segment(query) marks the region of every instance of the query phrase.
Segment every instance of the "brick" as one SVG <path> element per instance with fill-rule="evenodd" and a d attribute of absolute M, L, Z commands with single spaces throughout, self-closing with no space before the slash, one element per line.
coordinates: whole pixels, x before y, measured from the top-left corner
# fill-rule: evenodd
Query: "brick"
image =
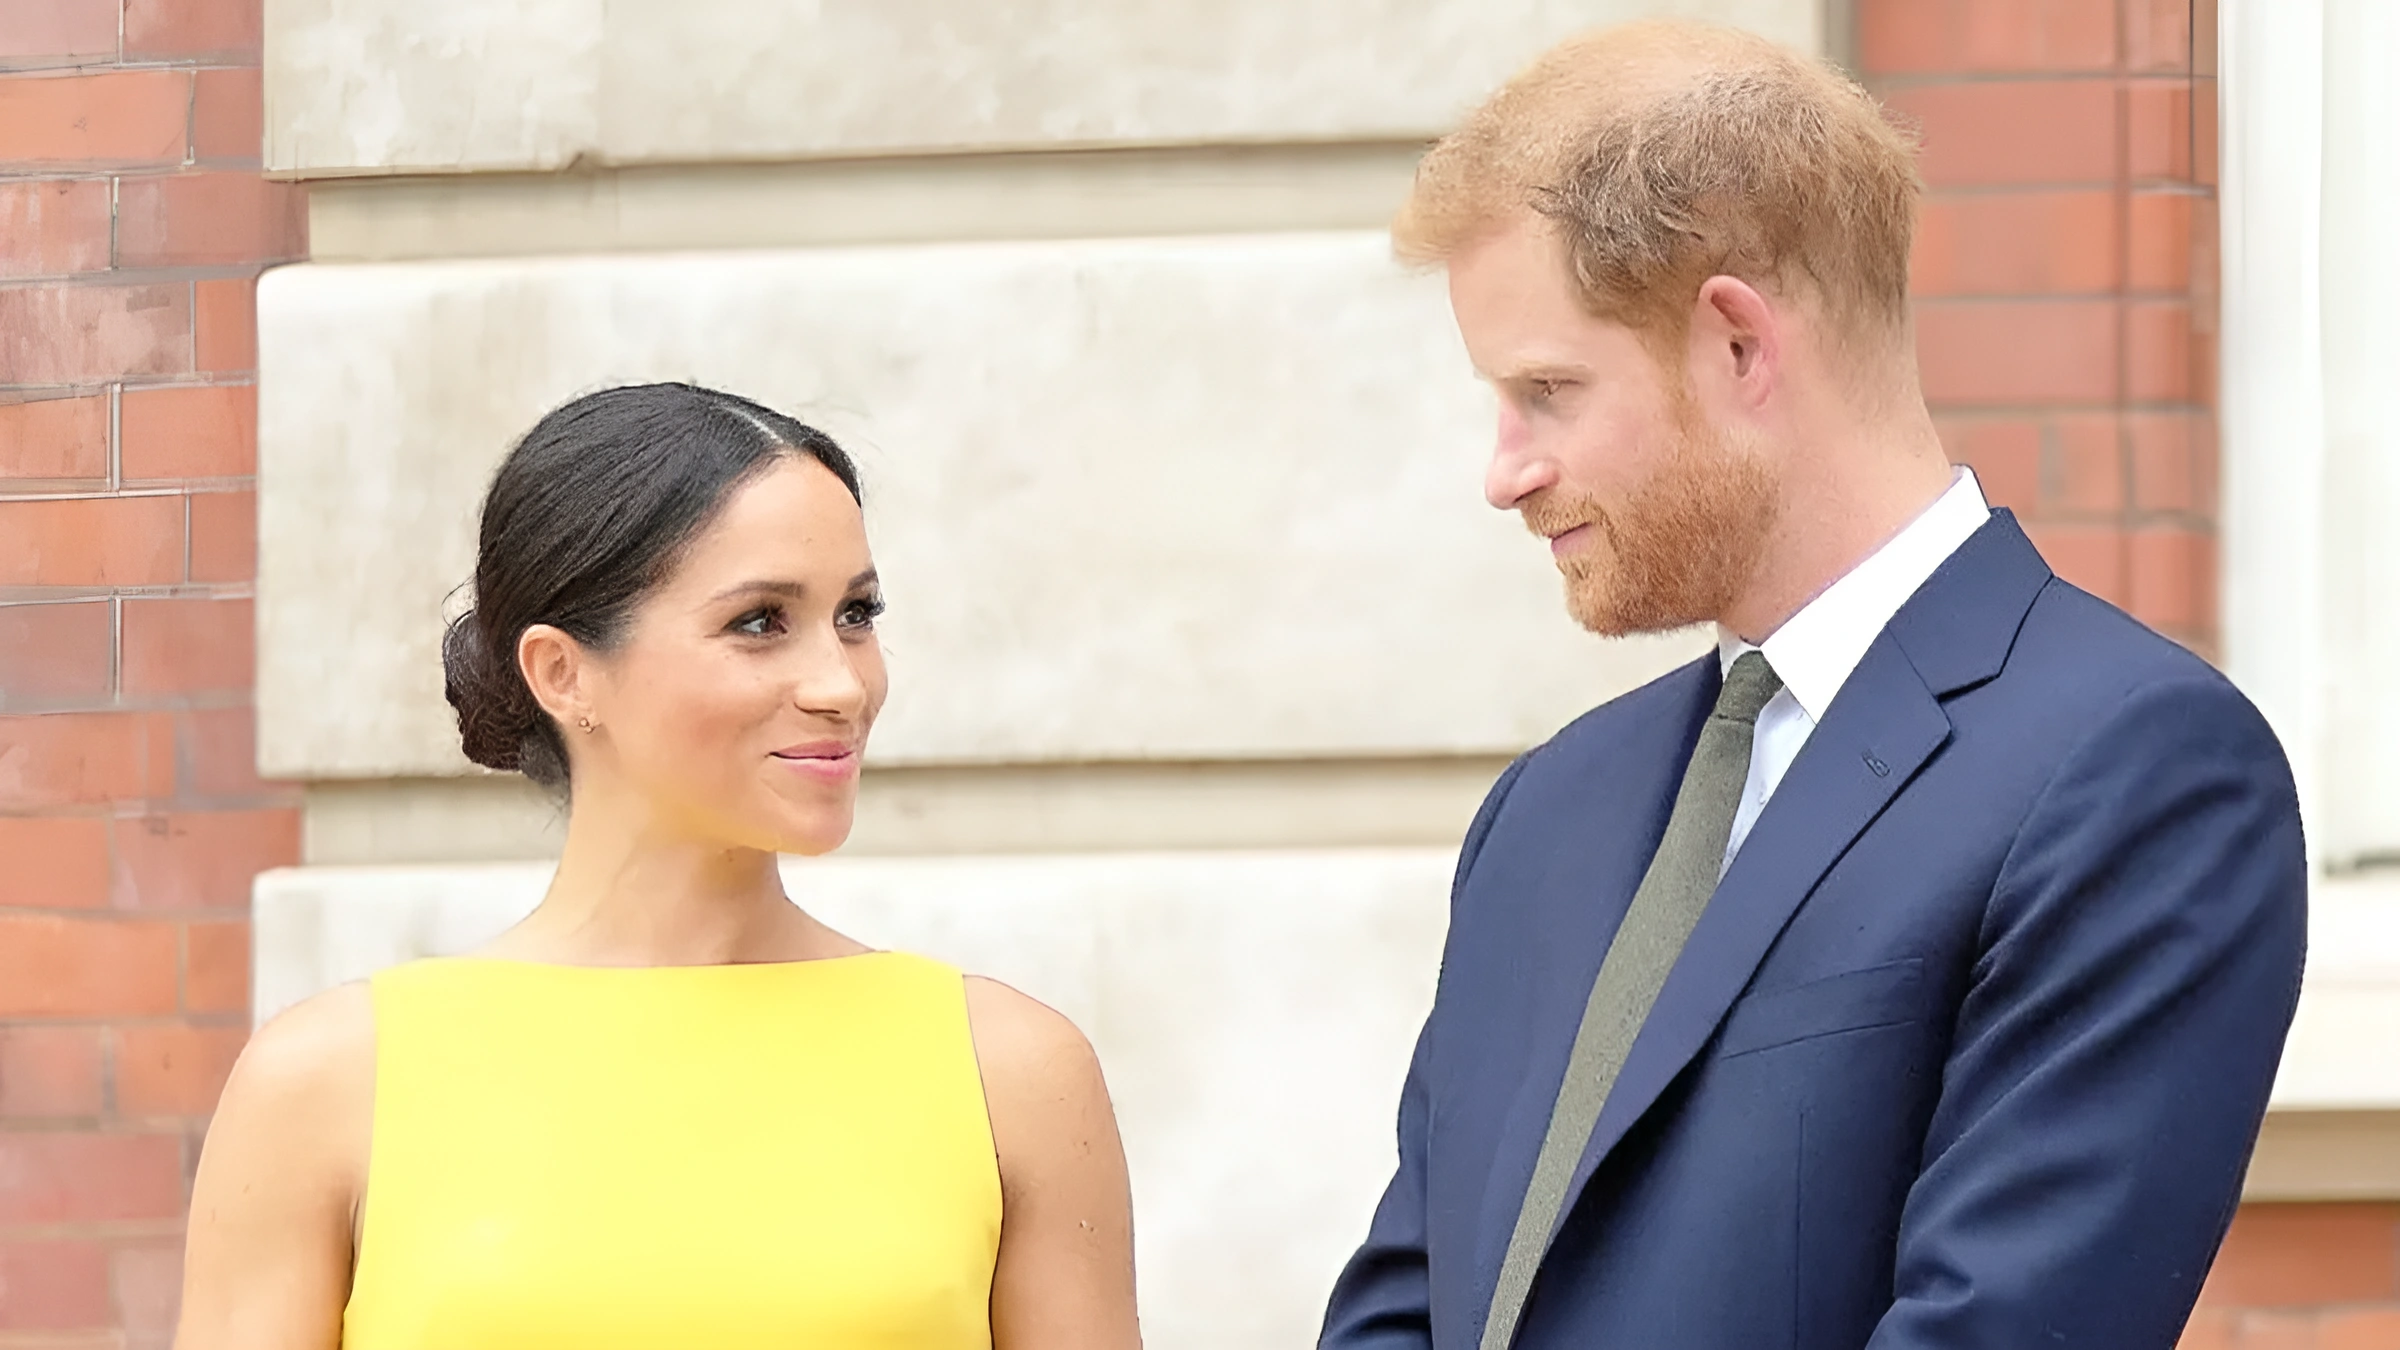
<path fill-rule="evenodd" d="M 107 821 L 93 817 L 0 817 L 0 908 L 100 908 L 108 903 L 112 875 Z"/>
<path fill-rule="evenodd" d="M 249 707 L 192 711 L 179 716 L 179 741 L 188 776 L 186 787 L 192 792 L 207 797 L 254 797 L 271 793 L 276 787 L 257 778 L 254 715 Z"/>
<path fill-rule="evenodd" d="M 2194 55 L 2193 0 L 2129 0 L 2124 4 L 2128 69 L 2138 72 L 2191 74 Z"/>
<path fill-rule="evenodd" d="M 2046 506 L 2053 512 L 2092 514 L 2121 512 L 2126 503 L 2126 467 L 2119 420 L 2111 414 L 2070 414 L 2055 418 L 2050 439 L 2051 455 L 2046 480 L 2050 485 Z"/>
<path fill-rule="evenodd" d="M 128 1134 L 106 1135 L 47 1132 L 0 1133 L 0 1224 L 75 1224 L 178 1219 L 183 1201 L 182 1139 L 173 1134 Z"/>
<path fill-rule="evenodd" d="M 111 1326 L 115 1321 L 110 1292 L 108 1252 L 101 1244 L 88 1240 L 54 1239 L 0 1241 L 0 1333 L 72 1330 Z"/>
<path fill-rule="evenodd" d="M 114 628 L 111 606 L 105 601 L 0 605 L 0 709 L 21 710 L 31 707 L 104 704 L 110 699 Z"/>
<path fill-rule="evenodd" d="M 2183 413 L 2132 414 L 2126 418 L 2136 510 L 2213 516 L 2216 505 L 2215 480 L 2215 443 L 2210 424 L 2204 415 Z"/>
<path fill-rule="evenodd" d="M 2126 128 L 2128 172 L 2137 180 L 2189 181 L 2193 176 L 2195 140 L 2192 89 L 2188 81 L 2131 81 L 2126 90 Z"/>
<path fill-rule="evenodd" d="M 147 1245 L 125 1247 L 114 1253 L 109 1270 L 128 1350 L 168 1350 L 172 1343 L 180 1302 L 183 1266 L 182 1250 L 176 1245 Z"/>
<path fill-rule="evenodd" d="M 215 374 L 252 374 L 256 367 L 255 278 L 203 281 L 194 284 L 194 366 L 201 372 Z"/>
<path fill-rule="evenodd" d="M 199 1027 L 170 1025 L 126 1028 L 118 1033 L 116 1062 L 118 1111 L 133 1117 L 185 1116 L 199 1117 L 211 1114 L 248 1034 L 240 1027 Z"/>
<path fill-rule="evenodd" d="M 120 400 L 119 455 L 121 475 L 128 481 L 197 479 L 252 476 L 256 463 L 257 392 L 253 385 L 191 386 L 125 390 Z"/>
<path fill-rule="evenodd" d="M 2113 527 L 2104 526 L 2032 522 L 2027 525 L 2028 534 L 2052 569 L 2061 577 L 2100 598 L 2122 607 L 2131 600 L 2126 576 L 2126 548 L 2122 533 Z"/>
<path fill-rule="evenodd" d="M 2125 365 L 2128 398 L 2144 402 L 2187 402 L 2199 397 L 2202 388 L 2201 359 L 2195 343 L 2193 308 L 2188 302 L 2137 302 L 2127 306 L 2125 330 Z"/>
<path fill-rule="evenodd" d="M 2216 598 L 2216 540 L 2210 535 L 2184 527 L 2135 529 L 2129 539 L 2131 614 L 2154 627 L 2167 632 L 2191 632 L 2208 627 L 2212 621 Z M 2400 1247 L 2395 1247 L 2395 1259 L 2400 1259 Z"/>
<path fill-rule="evenodd" d="M 129 698 L 200 693 L 245 693 L 254 681 L 253 606 L 249 599 L 172 598 L 123 600 L 121 690 Z"/>
<path fill-rule="evenodd" d="M 248 921 L 195 922 L 187 926 L 185 937 L 184 995 L 186 1011 L 195 1014 L 236 1014 L 250 1011 L 251 931 Z"/>
<path fill-rule="evenodd" d="M 2136 192 L 2128 197 L 2128 283 L 2133 290 L 2189 293 L 2194 279 L 2195 209 L 2203 199 L 2184 192 Z"/>
<path fill-rule="evenodd" d="M 0 1029 L 0 1119 L 95 1117 L 103 1110 L 101 1032 L 93 1028 L 23 1026 Z"/>
<path fill-rule="evenodd" d="M 1853 20 L 1861 71 L 1870 76 L 1950 71 L 1954 59 L 1956 23 L 1951 0 L 1856 0 Z"/>
<path fill-rule="evenodd" d="M 145 910 L 248 910 L 254 875 L 266 869 L 293 865 L 299 860 L 299 813 L 289 810 L 187 812 L 116 820 L 114 835 L 119 866 L 115 892 L 118 905 Z"/>
<path fill-rule="evenodd" d="M 2238 1324 L 2235 1314 L 2221 1309 L 2202 1308 L 2196 1310 L 2177 1343 L 2176 1350 L 2238 1350 Z"/>
<path fill-rule="evenodd" d="M 2042 501 L 2042 434 L 2039 425 L 2030 421 L 1946 420 L 1938 424 L 1944 445 L 1952 461 L 1973 469 L 1989 504 L 2026 514 L 2037 511 Z"/>
<path fill-rule="evenodd" d="M 2211 1305 L 2259 1309 L 2384 1301 L 2400 1295 L 2400 1204 L 2247 1204 L 2239 1210 L 2204 1289 L 2203 1300 Z"/>
<path fill-rule="evenodd" d="M 192 82 L 189 72 L 169 70 L 116 70 L 87 74 L 24 74 L 0 76 L 0 160 L 32 164 L 172 164 L 184 161 Z"/>
<path fill-rule="evenodd" d="M 2214 78 L 2194 81 L 2191 88 L 2192 145 L 2190 153 L 2192 183 L 2211 190 L 2216 186 L 2219 161 L 2220 112 Z"/>
<path fill-rule="evenodd" d="M 109 185 L 105 179 L 0 181 L 0 277 L 51 276 L 107 269 L 110 257 L 110 216 Z"/>
<path fill-rule="evenodd" d="M 2117 57 L 2114 7 L 2089 0 L 2014 0 L 2010 3 L 1963 3 L 1959 0 L 1859 0 L 1855 20 L 1864 67 L 1872 74 L 1962 74 L 1967 73 L 2108 71 Z"/>
<path fill-rule="evenodd" d="M 127 58 L 218 56 L 257 58 L 261 47 L 262 7 L 258 0 L 124 0 L 124 42 Z"/>
<path fill-rule="evenodd" d="M 157 714 L 87 713 L 0 717 L 0 811 L 26 811 L 164 796 L 173 790 L 175 763 L 172 720 Z"/>
<path fill-rule="evenodd" d="M 256 577 L 256 498 L 254 492 L 196 493 L 190 497 L 190 577 L 196 582 L 248 582 Z"/>
<path fill-rule="evenodd" d="M 2002 193 L 1931 199 L 1923 207 L 1912 264 L 1912 290 L 1922 296 L 2108 293 L 2118 285 L 2119 206 L 2114 193 L 2094 191 Z"/>
<path fill-rule="evenodd" d="M 264 130 L 261 70 L 251 67 L 234 69 L 207 69 L 196 72 L 192 115 L 193 157 L 202 162 L 237 161 L 255 166 L 262 159 Z"/>
<path fill-rule="evenodd" d="M 108 472 L 109 409 L 106 396 L 96 395 L 0 403 L 0 478 L 104 480 Z"/>
<path fill-rule="evenodd" d="M 2114 184 L 2117 168 L 2118 95 L 2115 86 L 2105 81 L 2024 80 L 1928 86 L 1893 92 L 1887 106 L 1920 126 L 1923 136 L 1922 170 L 1927 184 L 1936 189 L 1967 186 Z"/>
<path fill-rule="evenodd" d="M 178 583 L 185 575 L 185 506 L 177 495 L 10 501 L 0 501 L 0 586 L 146 586 Z"/>
<path fill-rule="evenodd" d="M 31 913 L 0 913 L 0 1017 L 104 1017 L 165 1015 L 176 1011 L 179 934 L 173 923 L 106 916 L 66 916 Z"/>
<path fill-rule="evenodd" d="M 118 17 L 116 0 L 0 0 L 0 59 L 96 57 L 114 57 L 118 51 Z"/>
<path fill-rule="evenodd" d="M 1920 371 L 1927 399 L 1936 404 L 2106 403 L 2114 400 L 2117 389 L 2117 325 L 2114 305 L 2099 301 L 1934 302 L 1918 305 L 1917 322 Z"/>
<path fill-rule="evenodd" d="M 2316 1350 L 2392 1350 L 2400 1345 L 2400 1306 L 2379 1309 L 2332 1311 L 2325 1314 L 2317 1329 Z"/>
<path fill-rule="evenodd" d="M 188 174 L 121 179 L 117 214 L 117 262 L 122 267 L 171 267 L 280 261 L 301 256 L 305 251 L 304 198 L 293 184 L 268 181 L 251 172 L 193 172 Z"/>
<path fill-rule="evenodd" d="M 179 374 L 191 367 L 192 288 L 183 284 L 75 285 L 54 282 L 0 287 L 0 384 L 94 384 L 131 376 Z"/>

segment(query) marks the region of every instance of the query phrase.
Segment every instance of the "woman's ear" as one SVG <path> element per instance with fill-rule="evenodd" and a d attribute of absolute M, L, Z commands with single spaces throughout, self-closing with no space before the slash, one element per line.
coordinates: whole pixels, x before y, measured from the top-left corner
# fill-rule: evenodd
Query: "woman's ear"
<path fill-rule="evenodd" d="M 562 727 L 575 727 L 593 718 L 585 686 L 589 657 L 582 644 L 561 629 L 545 624 L 528 625 L 518 639 L 516 656 L 520 671 L 536 702 Z"/>

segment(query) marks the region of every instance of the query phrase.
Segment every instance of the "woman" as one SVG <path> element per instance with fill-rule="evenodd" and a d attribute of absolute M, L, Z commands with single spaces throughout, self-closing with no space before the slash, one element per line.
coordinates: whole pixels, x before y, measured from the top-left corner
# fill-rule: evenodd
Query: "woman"
<path fill-rule="evenodd" d="M 260 1030 L 227 1086 L 195 1179 L 180 1350 L 375 1350 L 803 1346 L 819 1350 L 1122 1350 L 1136 1345 L 1127 1175 L 1111 1108 L 1091 1049 L 1069 1022 L 1021 993 L 912 956 L 870 950 L 795 908 L 778 884 L 777 854 L 829 852 L 850 829 L 861 753 L 887 687 L 874 621 L 882 608 L 849 459 L 823 434 L 763 407 L 715 391 L 670 384 L 606 390 L 544 417 L 502 464 L 483 506 L 474 611 L 444 641 L 448 688 L 468 757 L 567 793 L 568 835 L 552 887 L 532 916 L 473 956 L 414 963 L 310 1000 Z"/>

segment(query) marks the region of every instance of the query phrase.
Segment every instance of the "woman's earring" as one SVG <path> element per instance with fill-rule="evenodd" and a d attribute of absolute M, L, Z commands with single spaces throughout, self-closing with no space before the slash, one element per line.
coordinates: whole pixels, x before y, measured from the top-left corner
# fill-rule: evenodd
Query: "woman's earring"
<path fill-rule="evenodd" d="M 591 732 L 594 728 L 594 722 L 587 716 L 578 719 L 578 725 L 581 730 L 587 733 Z"/>

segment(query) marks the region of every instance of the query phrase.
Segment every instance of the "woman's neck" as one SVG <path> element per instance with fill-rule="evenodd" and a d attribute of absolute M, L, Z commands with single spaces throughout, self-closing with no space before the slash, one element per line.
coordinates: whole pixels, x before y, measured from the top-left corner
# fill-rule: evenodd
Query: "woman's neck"
<path fill-rule="evenodd" d="M 695 965 L 800 960 L 853 953 L 861 947 L 826 928 L 792 904 L 784 893 L 774 853 L 696 837 L 667 825 L 649 811 L 586 796 L 573 806 L 564 849 L 550 888 L 534 913 L 484 950 L 487 955 L 560 964 L 630 966 Z"/>

